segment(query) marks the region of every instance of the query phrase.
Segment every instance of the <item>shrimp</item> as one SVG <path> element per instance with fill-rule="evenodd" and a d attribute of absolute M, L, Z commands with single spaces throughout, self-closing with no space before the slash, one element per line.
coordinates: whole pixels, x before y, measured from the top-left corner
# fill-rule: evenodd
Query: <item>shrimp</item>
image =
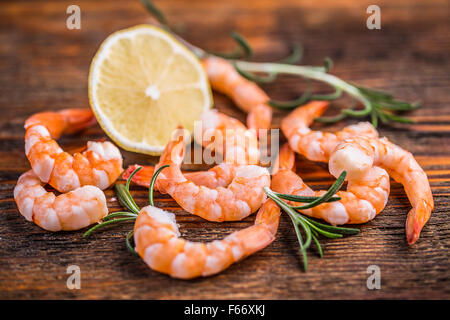
<path fill-rule="evenodd" d="M 339 191 L 336 195 L 342 198 L 339 201 L 324 203 L 310 209 L 300 210 L 304 214 L 316 218 L 322 219 L 334 225 L 351 224 L 358 224 L 367 222 L 373 219 L 377 214 L 383 210 L 387 202 L 390 189 L 389 177 L 386 171 L 378 167 L 374 167 L 362 176 L 348 181 L 347 191 Z M 308 187 L 300 177 L 292 170 L 283 169 L 278 171 L 272 178 L 272 188 L 278 192 L 302 196 L 321 196 L 327 191 L 314 191 Z M 293 158 L 294 154 L 287 143 L 279 151 L 286 159 Z"/>
<path fill-rule="evenodd" d="M 253 82 L 246 79 L 240 75 L 229 61 L 216 57 L 210 56 L 202 60 L 203 65 L 206 70 L 212 88 L 228 96 L 235 102 L 238 107 L 248 114 L 247 119 L 247 126 L 251 129 L 255 129 L 258 134 L 260 129 L 270 129 L 272 114 L 272 108 L 266 103 L 270 100 L 266 93 Z"/>
<path fill-rule="evenodd" d="M 388 173 L 384 169 L 377 167 L 373 167 L 363 175 L 359 177 L 347 177 L 348 182 L 347 191 L 337 193 L 343 199 L 337 202 L 325 203 L 313 208 L 304 211 L 303 213 L 314 217 L 323 219 L 328 222 L 335 225 L 350 223 L 364 223 L 373 219 L 377 214 L 383 210 L 387 202 L 390 191 L 390 185 Z M 318 131 L 312 131 L 309 127 L 313 120 L 324 113 L 330 103 L 323 101 L 313 101 L 296 109 L 282 121 L 282 130 L 288 139 L 290 147 L 295 151 L 303 155 L 308 159 L 313 161 L 328 162 L 336 146 L 345 139 L 355 136 L 365 136 L 373 138 L 378 138 L 378 132 L 369 122 L 361 122 L 357 124 L 348 126 L 340 131 L 334 133 Z M 292 181 L 299 180 L 293 185 L 303 185 L 302 189 L 296 190 L 303 195 L 313 195 L 320 196 L 326 191 L 314 191 L 301 182 L 301 178 L 293 178 Z"/>
<path fill-rule="evenodd" d="M 308 159 L 312 161 L 328 162 L 329 157 L 339 142 L 347 138 L 362 135 L 377 138 L 379 134 L 374 127 L 368 122 L 361 122 L 357 124 L 348 126 L 342 130 L 334 133 L 318 131 L 312 131 L 309 127 L 315 118 L 323 114 L 328 107 L 329 103 L 325 101 L 313 101 L 297 108 L 285 118 L 282 121 L 281 127 L 284 134 L 287 138 L 291 148 L 296 152 L 302 154 Z"/>
<path fill-rule="evenodd" d="M 34 221 L 37 225 L 46 230 L 52 231 L 69 230 L 77 230 L 99 221 L 107 215 L 108 211 L 105 195 L 98 187 L 92 186 L 84 186 L 63 194 L 56 196 L 51 192 L 47 192 L 42 185 L 44 185 L 33 171 L 29 170 L 20 176 L 14 190 L 14 198 L 21 214 L 29 221 Z"/>
<path fill-rule="evenodd" d="M 254 225 L 230 234 L 222 240 L 217 240 L 207 243 L 187 241 L 179 237 L 180 233 L 173 214 L 155 207 L 149 206 L 142 209 L 137 218 L 134 228 L 134 239 L 137 252 L 151 269 L 167 274 L 174 278 L 189 279 L 202 276 L 208 276 L 219 273 L 227 268 L 232 264 L 268 246 L 274 241 L 278 226 L 281 211 L 274 201 L 267 199 L 257 213 Z M 293 155 L 282 151 L 276 161 L 276 176 L 285 170 L 290 172 L 296 164 Z M 280 182 L 279 186 L 274 186 L 273 189 L 278 192 L 284 192 L 284 184 Z"/>
<path fill-rule="evenodd" d="M 109 142 L 88 142 L 86 152 L 76 153 L 72 156 L 62 150 L 54 139 L 58 139 L 63 133 L 73 133 L 83 129 L 95 123 L 95 119 L 91 110 L 87 109 L 66 109 L 58 112 L 44 112 L 35 114 L 26 120 L 25 125 L 26 132 L 25 137 L 25 152 L 33 170 L 42 182 L 48 183 L 60 192 L 64 193 L 85 185 L 94 185 L 104 190 L 115 181 L 122 171 L 122 157 L 118 148 Z"/>
<path fill-rule="evenodd" d="M 204 186 L 208 188 L 226 187 L 230 184 L 236 172 L 235 171 L 239 164 L 257 164 L 259 160 L 258 140 L 254 130 L 248 129 L 238 120 L 221 113 L 216 110 L 211 110 L 204 113 L 201 118 L 202 124 L 201 137 L 195 136 L 196 141 L 212 151 L 225 153 L 224 162 L 206 171 L 188 172 L 183 173 L 186 179 L 197 185 Z M 137 164 L 128 167 L 124 172 L 122 176 L 123 179 L 128 179 L 132 172 L 139 167 L 142 168 L 132 178 L 132 182 L 145 187 L 149 187 L 150 181 L 156 168 L 149 166 L 142 166 Z M 219 147 L 217 141 L 221 142 Z"/>
<path fill-rule="evenodd" d="M 183 174 L 186 179 L 197 185 L 209 188 L 226 187 L 231 183 L 236 173 L 237 165 L 224 163 L 222 163 L 206 171 L 184 172 Z M 130 177 L 131 173 L 139 167 L 141 168 L 132 178 L 133 183 L 149 188 L 150 182 L 155 170 L 154 166 L 149 166 L 131 165 L 123 172 L 122 178 L 126 180 Z"/>
<path fill-rule="evenodd" d="M 201 118 L 202 128 L 201 136 L 195 135 L 196 142 L 202 145 L 207 149 L 222 154 L 224 158 L 222 162 L 241 164 L 258 164 L 260 155 L 258 144 L 258 138 L 255 129 L 248 129 L 238 120 L 221 113 L 216 110 L 209 110 L 202 114 Z"/>
<path fill-rule="evenodd" d="M 407 216 L 406 225 L 406 234 L 407 240 L 410 245 L 415 243 L 419 238 L 421 230 L 429 219 L 434 208 L 434 201 L 427 175 L 414 158 L 411 153 L 392 143 L 386 138 L 379 139 L 361 136 L 357 138 L 350 138 L 345 140 L 337 146 L 330 158 L 329 165 L 330 172 L 337 177 L 343 170 L 347 171 L 349 177 L 358 177 L 363 176 L 376 166 L 384 168 L 395 180 L 403 185 L 412 207 Z"/>
<path fill-rule="evenodd" d="M 216 240 L 208 243 L 192 242 L 181 238 L 175 219 L 175 215 L 153 206 L 143 207 L 138 216 L 134 228 L 134 239 L 136 246 L 136 251 L 151 269 L 167 274 L 174 278 L 189 279 L 201 276 L 209 276 L 220 272 L 236 262 L 264 248 L 274 241 L 281 209 L 271 200 L 267 200 L 259 210 L 254 225 L 230 234 L 222 240 Z"/>
<path fill-rule="evenodd" d="M 233 221 L 242 219 L 259 209 L 266 199 L 266 195 L 262 188 L 270 185 L 270 176 L 267 169 L 254 165 L 241 165 L 234 169 L 232 182 L 226 187 L 208 188 L 203 186 L 199 186 L 185 178 L 180 170 L 180 166 L 184 156 L 185 146 L 182 135 L 177 140 L 169 142 L 160 158 L 159 164 L 155 167 L 157 169 L 164 165 L 170 165 L 170 167 L 163 169 L 156 182 L 157 189 L 161 192 L 169 194 L 184 210 L 210 221 Z"/>

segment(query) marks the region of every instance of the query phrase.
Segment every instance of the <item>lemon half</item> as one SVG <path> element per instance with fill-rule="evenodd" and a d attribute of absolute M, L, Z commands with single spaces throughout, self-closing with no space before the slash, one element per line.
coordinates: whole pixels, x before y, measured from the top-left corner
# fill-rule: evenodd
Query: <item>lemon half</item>
<path fill-rule="evenodd" d="M 160 155 L 169 140 L 174 130 L 180 125 L 192 133 L 195 121 L 200 119 L 201 114 L 212 106 L 213 100 L 207 76 L 198 58 L 188 49 L 165 30 L 151 25 L 140 25 L 113 33 L 102 43 L 91 64 L 89 78 L 89 98 L 91 107 L 100 125 L 112 140 L 125 150 L 154 155 Z"/>

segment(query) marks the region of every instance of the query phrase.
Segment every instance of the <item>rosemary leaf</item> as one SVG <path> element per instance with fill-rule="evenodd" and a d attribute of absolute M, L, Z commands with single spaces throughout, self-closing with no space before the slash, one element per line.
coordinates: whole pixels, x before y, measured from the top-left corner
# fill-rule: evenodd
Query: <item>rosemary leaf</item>
<path fill-rule="evenodd" d="M 337 87 L 336 87 L 334 93 L 328 94 L 318 95 L 320 94 L 311 95 L 311 100 L 333 100 L 337 99 L 342 96 L 343 90 Z"/>
<path fill-rule="evenodd" d="M 354 228 L 342 227 L 338 227 L 330 225 L 323 224 L 316 221 L 308 217 L 304 216 L 303 216 L 307 221 L 324 230 L 329 231 L 334 233 L 338 233 L 344 235 L 354 235 L 359 233 L 361 231 L 358 229 Z"/>
<path fill-rule="evenodd" d="M 127 248 L 130 252 L 131 253 L 137 256 L 139 256 L 137 252 L 135 250 L 131 244 L 131 241 L 130 241 L 134 234 L 134 230 L 131 230 L 127 235 L 125 241 L 126 239 L 126 244 Z"/>
<path fill-rule="evenodd" d="M 129 188 L 132 178 L 136 173 L 142 169 L 142 167 L 137 167 L 130 175 L 127 180 L 126 183 L 126 188 L 127 192 L 129 192 Z"/>
<path fill-rule="evenodd" d="M 221 53 L 217 52 L 211 52 L 211 54 L 227 59 L 249 58 L 253 55 L 253 51 L 251 47 L 244 37 L 237 32 L 233 31 L 230 36 L 231 36 L 238 46 L 232 51 L 230 52 L 225 52 Z"/>
<path fill-rule="evenodd" d="M 412 124 L 417 122 L 416 121 L 412 119 L 409 118 L 396 115 L 384 112 L 382 112 L 383 115 L 390 120 L 397 122 L 404 123 L 408 123 Z"/>
<path fill-rule="evenodd" d="M 282 59 L 277 61 L 277 63 L 290 64 L 294 64 L 300 61 L 303 55 L 303 47 L 298 43 L 294 43 L 293 47 L 292 48 L 292 53 L 288 56 Z"/>
<path fill-rule="evenodd" d="M 321 258 L 323 257 L 323 253 L 320 243 L 317 238 L 318 235 L 316 231 L 315 230 L 311 230 L 312 234 L 312 238 L 314 241 L 316 245 L 320 259 Z"/>
<path fill-rule="evenodd" d="M 134 213 L 138 214 L 140 210 L 139 208 L 130 194 L 127 190 L 125 185 L 120 184 L 116 184 L 115 187 L 115 191 L 118 198 L 120 202 L 124 206 L 129 210 Z"/>
<path fill-rule="evenodd" d="M 274 100 L 272 99 L 268 101 L 268 104 L 273 107 L 281 109 L 292 109 L 298 107 L 298 106 L 303 104 L 310 100 L 311 98 L 312 93 L 310 91 L 306 91 L 299 97 L 293 100 L 285 101 L 280 101 Z"/>
<path fill-rule="evenodd" d="M 371 122 L 374 128 L 377 128 L 378 124 L 378 115 L 375 109 L 370 113 L 371 118 Z"/>
<path fill-rule="evenodd" d="M 109 220 L 116 217 L 134 217 L 138 216 L 134 213 L 126 212 L 115 212 L 108 215 L 103 218 L 103 221 Z"/>
<path fill-rule="evenodd" d="M 314 201 L 313 201 L 308 204 L 301 206 L 294 206 L 291 208 L 299 210 L 308 209 L 316 206 L 320 204 L 329 200 L 340 188 L 344 182 L 345 180 L 346 174 L 346 170 L 345 172 L 344 170 L 335 182 L 328 190 L 324 195 Z"/>
<path fill-rule="evenodd" d="M 299 250 L 302 255 L 303 259 L 303 264 L 304 270 L 306 273 L 308 265 L 307 260 L 307 255 L 306 248 L 303 243 L 303 241 L 300 230 L 299 229 L 296 220 L 291 217 L 291 221 L 292 221 L 297 238 L 299 245 L 300 249 Z"/>
<path fill-rule="evenodd" d="M 333 62 L 330 57 L 326 57 L 324 61 L 324 64 L 325 72 L 327 72 L 332 68 L 333 64 Z"/>
<path fill-rule="evenodd" d="M 324 230 L 318 227 L 312 223 L 308 220 L 307 220 L 303 218 L 305 217 L 301 215 L 297 215 L 298 219 L 304 219 L 304 221 L 312 228 L 320 234 L 328 238 L 342 238 L 343 236 L 342 234 L 331 232 Z"/>
<path fill-rule="evenodd" d="M 136 217 L 129 217 L 125 218 L 121 218 L 110 220 L 100 223 L 95 226 L 91 228 L 83 234 L 83 237 L 87 237 L 88 236 L 93 232 L 98 229 L 107 225 L 123 221 L 136 220 Z"/>
<path fill-rule="evenodd" d="M 274 192 L 278 197 L 283 199 L 296 202 L 309 203 L 314 201 L 320 198 L 321 197 L 311 196 L 305 196 L 293 195 L 285 194 Z M 339 201 L 342 198 L 338 197 L 331 197 L 327 202 Z"/>
<path fill-rule="evenodd" d="M 342 113 L 335 116 L 325 117 L 318 117 L 313 120 L 322 123 L 327 123 L 329 124 L 338 122 L 346 118 L 347 116 L 348 115 Z"/>
<path fill-rule="evenodd" d="M 163 165 L 165 166 L 161 166 L 156 172 L 155 171 L 150 182 L 149 189 L 149 202 L 151 206 L 154 206 L 153 191 L 154 193 L 154 185 L 158 176 L 163 169 L 168 167 L 171 165 Z"/>

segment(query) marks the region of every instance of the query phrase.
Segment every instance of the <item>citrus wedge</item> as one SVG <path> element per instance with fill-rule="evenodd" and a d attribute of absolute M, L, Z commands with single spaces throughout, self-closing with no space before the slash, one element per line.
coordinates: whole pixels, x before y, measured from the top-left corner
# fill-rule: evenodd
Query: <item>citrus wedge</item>
<path fill-rule="evenodd" d="M 89 98 L 91 107 L 103 129 L 113 141 L 126 150 L 154 155 L 160 155 L 175 129 L 180 125 L 192 133 L 195 121 L 199 119 L 201 114 L 212 106 L 212 98 L 210 86 L 205 72 L 196 56 L 170 34 L 157 26 L 140 25 L 113 33 L 102 43 L 91 64 L 89 78 Z"/>

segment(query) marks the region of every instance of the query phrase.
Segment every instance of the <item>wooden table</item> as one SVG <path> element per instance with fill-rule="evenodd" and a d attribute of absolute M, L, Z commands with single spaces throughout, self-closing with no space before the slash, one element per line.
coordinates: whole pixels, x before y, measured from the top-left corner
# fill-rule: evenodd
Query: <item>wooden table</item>
<path fill-rule="evenodd" d="M 149 21 L 149 16 L 139 1 L 49 1 L 25 1 L 1 1 L 0 6 L 0 209 L 0 298 L 39 299 L 59 298 L 92 299 L 114 298 L 125 299 L 201 299 L 206 298 L 305 299 L 450 298 L 449 246 L 450 238 L 448 215 L 450 208 L 450 75 L 450 57 L 449 6 L 446 0 L 420 1 L 353 1 L 349 0 L 303 1 L 239 0 L 216 2 L 203 0 L 187 1 L 176 0 L 156 1 L 172 22 L 183 28 L 183 36 L 196 45 L 213 50 L 231 49 L 230 31 L 237 30 L 248 38 L 256 51 L 256 61 L 273 60 L 288 54 L 290 42 L 300 41 L 306 49 L 302 64 L 320 64 L 327 55 L 334 60 L 333 74 L 362 85 L 387 90 L 408 101 L 421 100 L 424 106 L 410 115 L 418 124 L 381 126 L 380 133 L 412 152 L 428 174 L 435 200 L 436 207 L 418 242 L 410 248 L 405 241 L 404 222 L 410 205 L 400 184 L 393 182 L 388 206 L 375 220 L 362 226 L 360 235 L 336 240 L 322 240 L 325 252 L 323 260 L 310 253 L 308 273 L 303 272 L 297 251 L 298 245 L 290 220 L 283 214 L 275 243 L 214 277 L 189 281 L 175 280 L 151 270 L 141 260 L 128 253 L 123 238 L 132 225 L 125 223 L 83 239 L 82 232 L 49 233 L 26 221 L 19 213 L 13 199 L 12 191 L 19 175 L 30 168 L 24 153 L 24 120 L 34 112 L 88 106 L 87 78 L 90 62 L 100 43 L 113 31 Z M 183 237 L 202 241 L 219 239 L 232 231 L 252 224 L 255 216 L 233 223 L 210 223 L 184 212 L 168 197 L 157 194 L 157 205 L 177 214 Z M 327 188 L 333 181 L 325 166 L 298 157 L 298 173 L 314 188 Z M 294 99 L 304 87 L 297 79 L 282 78 L 277 83 L 263 86 L 271 96 L 280 99 Z M 63 137 L 59 142 L 68 150 L 82 146 L 87 140 L 106 137 L 97 125 L 80 136 Z M 367 30 L 365 9 L 370 3 L 381 6 L 382 30 Z M 68 30 L 65 23 L 67 6 L 74 3 L 80 6 L 82 17 L 81 30 Z M 227 98 L 215 94 L 215 104 L 218 109 L 241 120 L 246 118 Z M 368 290 L 366 285 L 368 265 L 378 265 L 381 270 L 381 290 Z M 81 269 L 81 290 L 69 290 L 66 286 L 68 265 L 78 265 Z M 155 163 L 158 159 L 123 151 L 125 165 Z M 139 205 L 147 205 L 147 189 L 132 187 Z M 111 212 L 120 208 L 112 190 L 106 190 Z M 330 131 L 356 121 L 350 120 L 329 127 L 315 126 Z M 273 127 L 278 128 L 284 112 L 276 112 Z M 343 105 L 334 103 L 330 115 Z"/>

